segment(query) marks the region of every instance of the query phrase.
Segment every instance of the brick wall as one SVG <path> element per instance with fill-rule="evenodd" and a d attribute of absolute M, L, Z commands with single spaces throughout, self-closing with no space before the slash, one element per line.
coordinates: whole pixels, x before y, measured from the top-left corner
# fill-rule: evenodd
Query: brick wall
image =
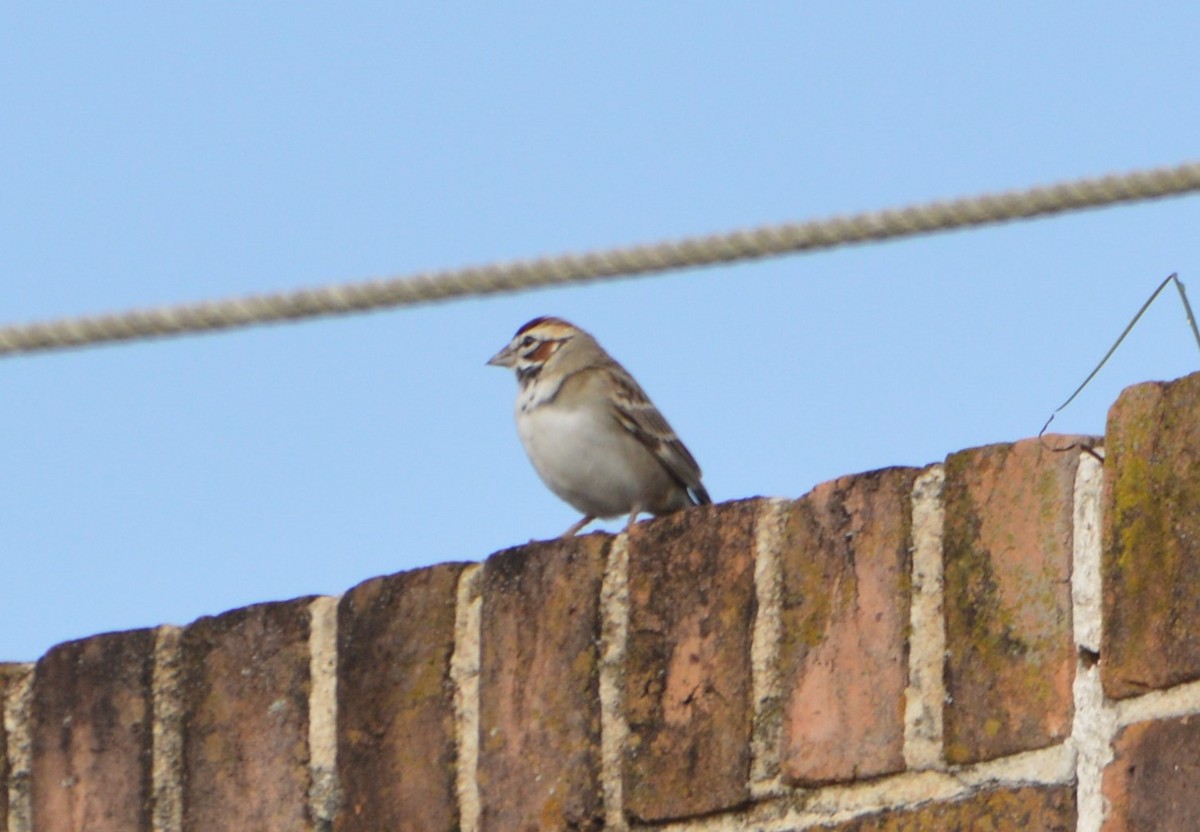
<path fill-rule="evenodd" d="M 1034 440 L 965 450 L 925 469 L 897 468 L 839 478 L 796 500 L 749 499 L 641 523 L 629 534 L 536 543 L 494 554 L 480 564 L 447 564 L 366 581 L 343 595 L 258 605 L 176 627 L 101 635 L 55 647 L 34 665 L 0 665 L 0 832 L 298 830 L 449 832 L 606 829 L 675 832 L 829 830 L 1200 830 L 1200 380 L 1200 374 L 1173 383 L 1140 385 L 1125 391 L 1110 413 L 1103 463 L 1080 449 L 1057 452 Z"/>

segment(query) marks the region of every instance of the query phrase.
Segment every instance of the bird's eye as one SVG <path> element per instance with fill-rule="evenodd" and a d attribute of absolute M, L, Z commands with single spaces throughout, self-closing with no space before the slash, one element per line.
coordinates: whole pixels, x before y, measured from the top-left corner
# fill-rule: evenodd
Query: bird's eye
<path fill-rule="evenodd" d="M 534 344 L 535 340 L 533 336 L 528 335 L 522 340 L 521 345 L 523 347 L 528 347 Z"/>

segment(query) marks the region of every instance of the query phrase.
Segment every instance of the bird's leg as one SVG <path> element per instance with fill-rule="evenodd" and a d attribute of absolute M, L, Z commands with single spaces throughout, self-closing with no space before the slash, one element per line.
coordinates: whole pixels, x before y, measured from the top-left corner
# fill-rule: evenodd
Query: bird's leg
<path fill-rule="evenodd" d="M 580 530 L 595 519 L 595 516 L 585 515 L 584 517 L 569 528 L 560 536 L 564 538 L 575 536 Z"/>
<path fill-rule="evenodd" d="M 640 512 L 639 507 L 634 507 L 631 511 L 626 525 L 624 531 L 627 533 L 634 525 Z"/>

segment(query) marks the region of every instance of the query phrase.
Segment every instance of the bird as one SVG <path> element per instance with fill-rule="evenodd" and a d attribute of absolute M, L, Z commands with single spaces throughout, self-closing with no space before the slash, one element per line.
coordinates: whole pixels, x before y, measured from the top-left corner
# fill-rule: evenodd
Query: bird
<path fill-rule="evenodd" d="M 519 385 L 514 411 L 518 435 L 537 474 L 553 493 L 584 515 L 559 537 L 572 537 L 595 519 L 628 515 L 625 531 L 631 529 L 639 514 L 664 515 L 689 506 L 711 504 L 698 463 L 632 375 L 603 349 L 591 334 L 560 317 L 544 316 L 528 321 L 486 364 L 514 370 Z"/>

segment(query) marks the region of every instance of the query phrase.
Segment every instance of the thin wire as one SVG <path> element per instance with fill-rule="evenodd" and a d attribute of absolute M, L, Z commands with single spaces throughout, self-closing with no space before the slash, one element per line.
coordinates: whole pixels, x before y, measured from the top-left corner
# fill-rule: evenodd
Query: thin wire
<path fill-rule="evenodd" d="M 295 320 L 559 285 L 628 277 L 906 237 L 1200 191 L 1200 161 L 1171 167 L 1065 182 L 1054 185 L 797 223 L 790 223 L 574 255 L 566 255 L 198 303 L 0 327 L 0 356 Z"/>
<path fill-rule="evenodd" d="M 1188 300 L 1185 289 L 1184 284 L 1178 279 L 1177 274 L 1173 274 L 1174 281 L 1184 307 L 1187 319 L 1199 349 L 1200 347 L 1200 334 L 1192 308 Z"/>
<path fill-rule="evenodd" d="M 1083 382 L 1078 387 L 1049 417 L 1038 434 L 1039 439 L 1043 436 L 1058 413 L 1071 404 L 1074 400 L 1102 369 L 1140 319 L 1170 282 L 1175 284 L 1184 307 L 1187 318 L 1199 350 L 1200 348 L 1200 329 L 1197 329 L 1196 321 L 1183 284 L 1178 278 L 1177 273 L 1173 273 L 1163 280 L 1141 307 L 1104 356 Z M 1073 443 L 1067 447 L 1053 449 L 1061 451 L 1069 450 L 1076 447 L 1080 447 L 1079 443 Z"/>

